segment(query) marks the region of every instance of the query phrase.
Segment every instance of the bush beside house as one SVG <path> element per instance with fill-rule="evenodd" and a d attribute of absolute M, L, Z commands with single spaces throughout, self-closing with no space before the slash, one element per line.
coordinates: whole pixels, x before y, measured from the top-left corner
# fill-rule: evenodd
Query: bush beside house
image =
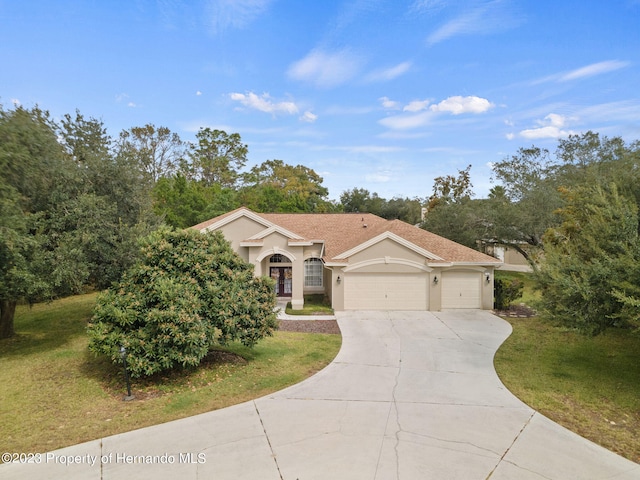
<path fill-rule="evenodd" d="M 107 355 L 115 364 L 121 361 L 120 348 L 125 346 L 128 356 L 128 365 L 132 377 L 147 376 L 177 367 L 197 366 L 213 347 L 235 341 L 251 346 L 266 336 L 270 336 L 276 328 L 274 285 L 271 279 L 253 276 L 253 266 L 239 257 L 220 233 L 202 233 L 191 230 L 177 231 L 163 229 L 147 237 L 142 243 L 142 261 L 127 272 L 119 283 L 99 296 L 93 317 L 88 327 L 90 342 L 89 347 L 94 353 Z"/>

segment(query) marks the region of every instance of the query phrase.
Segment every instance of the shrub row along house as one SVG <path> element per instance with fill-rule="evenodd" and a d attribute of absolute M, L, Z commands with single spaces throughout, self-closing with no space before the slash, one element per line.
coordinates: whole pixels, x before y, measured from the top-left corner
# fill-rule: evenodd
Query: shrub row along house
<path fill-rule="evenodd" d="M 257 213 L 243 207 L 191 227 L 200 231 L 221 231 L 237 253 L 255 266 L 255 276 L 269 276 L 276 281 L 276 292 L 279 297 L 290 297 L 293 309 L 302 309 L 305 294 L 326 294 L 335 310 L 437 310 L 457 308 L 488 309 L 493 308 L 493 272 L 502 264 L 500 260 L 398 220 L 387 220 L 369 213 L 325 214 L 267 214 Z"/>

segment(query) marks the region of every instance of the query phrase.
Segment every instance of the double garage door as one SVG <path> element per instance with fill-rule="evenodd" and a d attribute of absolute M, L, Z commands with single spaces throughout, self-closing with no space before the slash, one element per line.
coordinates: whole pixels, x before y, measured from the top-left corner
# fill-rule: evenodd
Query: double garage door
<path fill-rule="evenodd" d="M 425 273 L 410 274 L 406 273 L 350 273 L 345 274 L 344 280 L 345 310 L 429 310 L 429 276 Z M 441 304 L 441 309 L 477 309 L 482 308 L 482 274 L 475 271 L 464 271 L 446 271 L 442 273 L 440 282 Z"/>
<path fill-rule="evenodd" d="M 347 273 L 344 278 L 345 310 L 428 310 L 428 274 L 424 273 L 409 274 L 405 273 Z"/>

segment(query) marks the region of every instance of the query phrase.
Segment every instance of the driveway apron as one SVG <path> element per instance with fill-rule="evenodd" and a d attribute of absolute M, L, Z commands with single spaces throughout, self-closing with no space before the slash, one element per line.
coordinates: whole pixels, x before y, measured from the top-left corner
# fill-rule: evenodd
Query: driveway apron
<path fill-rule="evenodd" d="M 300 384 L 256 400 L 206 414 L 113 436 L 40 455 L 40 463 L 0 465 L 0 478 L 129 479 L 272 479 L 276 480 L 351 479 L 381 480 L 392 479 L 535 480 L 546 479 L 623 480 L 640 479 L 640 466 L 602 448 L 557 425 L 519 401 L 502 385 L 493 368 L 494 353 L 511 332 L 510 324 L 484 311 L 455 310 L 440 312 L 350 312 L 337 314 L 344 341 L 338 356 L 327 368 Z"/>

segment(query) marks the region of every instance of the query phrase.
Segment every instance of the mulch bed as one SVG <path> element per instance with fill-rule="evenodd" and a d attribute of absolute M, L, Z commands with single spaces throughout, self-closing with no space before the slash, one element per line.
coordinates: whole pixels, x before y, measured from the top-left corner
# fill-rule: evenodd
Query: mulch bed
<path fill-rule="evenodd" d="M 308 333 L 339 334 L 341 333 L 336 320 L 279 320 L 279 330 L 286 331 Z"/>

